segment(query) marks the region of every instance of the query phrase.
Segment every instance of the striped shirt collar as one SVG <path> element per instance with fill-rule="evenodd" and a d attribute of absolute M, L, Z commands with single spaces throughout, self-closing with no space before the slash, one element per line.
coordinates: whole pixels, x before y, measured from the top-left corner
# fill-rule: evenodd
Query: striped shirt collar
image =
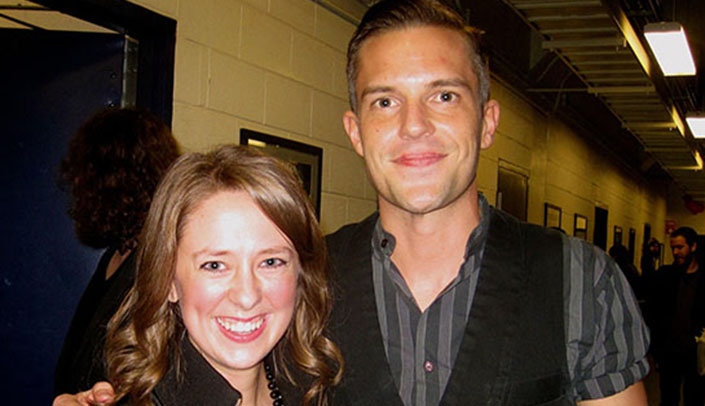
<path fill-rule="evenodd" d="M 465 257 L 465 261 L 472 256 L 481 254 L 488 234 L 490 213 L 490 206 L 487 200 L 482 193 L 478 193 L 478 197 L 480 217 L 480 221 L 478 225 L 470 234 L 466 244 Z M 373 256 L 374 260 L 383 262 L 392 256 L 396 243 L 395 237 L 390 233 L 383 229 L 380 218 L 378 218 L 374 230 L 372 238 Z M 466 270 L 464 265 L 460 272 L 470 272 L 473 270 Z M 467 278 L 467 275 L 462 276 Z"/>

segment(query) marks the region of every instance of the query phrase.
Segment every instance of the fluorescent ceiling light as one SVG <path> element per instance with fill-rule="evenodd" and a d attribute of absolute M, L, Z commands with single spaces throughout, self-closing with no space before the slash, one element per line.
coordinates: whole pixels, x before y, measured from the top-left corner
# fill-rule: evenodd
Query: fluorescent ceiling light
<path fill-rule="evenodd" d="M 679 23 L 673 22 L 648 23 L 644 28 L 644 35 L 663 72 L 664 76 L 676 76 L 695 75 L 696 70 L 692 55 L 690 51 L 683 27 Z"/>
<path fill-rule="evenodd" d="M 705 113 L 690 113 L 686 115 L 686 121 L 694 138 L 705 138 Z"/>

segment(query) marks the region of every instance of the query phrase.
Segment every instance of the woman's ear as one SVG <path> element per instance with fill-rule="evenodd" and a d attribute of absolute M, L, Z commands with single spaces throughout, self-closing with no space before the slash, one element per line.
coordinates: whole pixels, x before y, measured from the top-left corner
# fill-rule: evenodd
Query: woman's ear
<path fill-rule="evenodd" d="M 168 300 L 173 303 L 177 303 L 179 299 L 179 295 L 178 291 L 175 280 L 171 285 L 168 297 Z"/>

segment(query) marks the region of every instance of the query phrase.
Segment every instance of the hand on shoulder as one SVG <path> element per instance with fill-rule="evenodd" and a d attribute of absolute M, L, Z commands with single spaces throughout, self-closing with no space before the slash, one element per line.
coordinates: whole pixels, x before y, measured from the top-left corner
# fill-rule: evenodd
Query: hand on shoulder
<path fill-rule="evenodd" d="M 75 394 L 63 394 L 56 397 L 53 402 L 53 406 L 105 406 L 113 404 L 115 401 L 115 396 L 112 386 L 107 382 L 98 382 L 89 390 Z"/>

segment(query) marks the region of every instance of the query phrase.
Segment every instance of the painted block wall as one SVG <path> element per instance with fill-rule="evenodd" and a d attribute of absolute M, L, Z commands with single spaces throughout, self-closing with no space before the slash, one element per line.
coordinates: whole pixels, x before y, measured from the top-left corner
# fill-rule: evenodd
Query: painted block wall
<path fill-rule="evenodd" d="M 359 20 L 365 10 L 357 1 L 329 0 L 324 7 L 310 0 L 135 0 L 133 2 L 177 21 L 173 124 L 172 128 L 184 151 L 204 151 L 217 144 L 239 142 L 240 129 L 245 128 L 321 147 L 324 151 L 321 204 L 321 224 L 325 232 L 330 232 L 347 223 L 361 219 L 376 209 L 376 195 L 367 181 L 362 162 L 351 148 L 342 126 L 342 115 L 348 108 L 345 72 L 345 49 L 355 27 L 351 21 Z"/>
<path fill-rule="evenodd" d="M 627 245 L 629 228 L 636 229 L 635 260 L 638 264 L 643 236 L 644 223 L 651 224 L 651 234 L 663 242 L 664 226 L 667 210 L 666 189 L 651 185 L 638 175 L 627 170 L 614 163 L 609 154 L 597 149 L 563 123 L 539 111 L 509 88 L 497 80 L 492 82 L 492 97 L 499 101 L 501 109 L 500 123 L 493 146 L 482 153 L 478 179 L 479 187 L 492 203 L 496 202 L 497 172 L 501 164 L 516 168 L 529 177 L 528 222 L 543 224 L 544 202 L 560 207 L 562 211 L 562 228 L 571 236 L 574 230 L 574 214 L 579 214 L 588 218 L 588 240 L 592 241 L 595 205 L 608 210 L 608 247 L 613 244 L 613 231 L 615 224 L 623 229 L 623 244 Z"/>
<path fill-rule="evenodd" d="M 138 4 L 177 20 L 173 130 L 185 150 L 203 150 L 220 143 L 238 142 L 240 128 L 247 128 L 315 145 L 324 149 L 321 223 L 325 232 L 333 231 L 343 224 L 361 219 L 376 208 L 375 194 L 367 180 L 362 162 L 352 149 L 343 130 L 341 117 L 348 107 L 344 69 L 346 44 L 365 8 L 353 0 L 324 0 L 326 8 L 311 0 L 132 0 Z M 653 236 L 662 236 L 667 212 L 666 192 L 654 189 L 637 176 L 612 163 L 607 154 L 595 149 L 568 127 L 537 110 L 498 80 L 493 80 L 492 95 L 501 105 L 500 124 L 493 147 L 482 152 L 477 176 L 479 188 L 493 204 L 496 198 L 497 172 L 500 165 L 510 165 L 529 176 L 528 220 L 542 225 L 544 202 L 562 207 L 562 224 L 568 235 L 573 233 L 573 215 L 578 213 L 588 217 L 588 233 L 591 240 L 595 205 L 609 209 L 608 246 L 612 244 L 611 231 L 616 224 L 623 228 L 625 242 L 630 228 L 637 230 L 637 248 L 642 244 L 643 223 L 651 224 Z"/>

